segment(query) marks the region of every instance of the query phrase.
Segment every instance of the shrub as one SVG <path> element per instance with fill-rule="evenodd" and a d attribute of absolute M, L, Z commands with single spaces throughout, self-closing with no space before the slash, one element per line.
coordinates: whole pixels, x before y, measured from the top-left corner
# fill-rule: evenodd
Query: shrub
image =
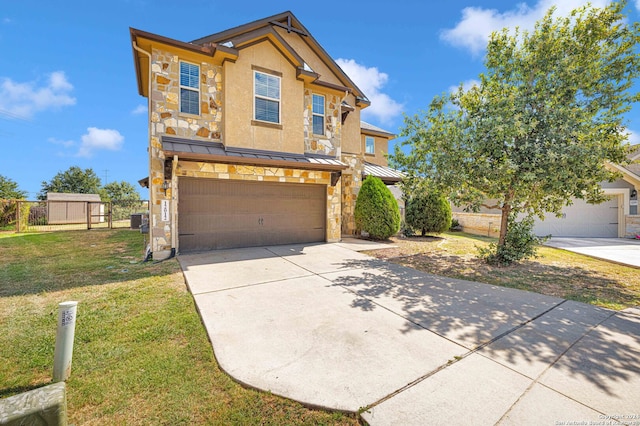
<path fill-rule="evenodd" d="M 421 231 L 422 237 L 427 233 L 440 233 L 449 229 L 452 221 L 452 213 L 450 205 L 446 198 L 436 192 L 431 192 L 417 194 L 410 198 L 406 207 L 405 215 L 405 219 L 409 227 L 417 229 Z"/>
<path fill-rule="evenodd" d="M 397 202 L 393 195 L 383 182 L 378 178 L 370 176 L 365 179 L 357 197 L 354 214 L 356 226 L 358 230 L 367 232 L 372 239 L 386 239 L 398 232 L 400 225 L 400 213 Z"/>
<path fill-rule="evenodd" d="M 504 245 L 500 246 L 494 243 L 489 244 L 488 248 L 478 248 L 479 257 L 485 260 L 488 264 L 495 265 L 504 266 L 512 264 L 528 258 L 536 257 L 537 251 L 537 246 L 545 241 L 549 237 L 537 237 L 532 232 L 534 224 L 534 219 L 530 216 L 517 222 L 515 215 L 511 215 L 508 220 L 508 227 Z"/>

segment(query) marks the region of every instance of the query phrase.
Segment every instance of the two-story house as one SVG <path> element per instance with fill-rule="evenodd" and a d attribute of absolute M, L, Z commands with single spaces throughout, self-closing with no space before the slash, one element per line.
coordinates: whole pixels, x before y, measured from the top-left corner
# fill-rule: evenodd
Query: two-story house
<path fill-rule="evenodd" d="M 394 135 L 360 120 L 361 110 L 370 105 L 369 100 L 290 11 L 188 42 L 180 41 L 130 28 L 139 94 L 149 99 L 149 159 L 150 245 L 154 258 L 164 258 L 175 252 L 309 242 L 334 242 L 354 232 L 353 209 L 364 175 L 376 175 L 391 185 L 401 177 L 387 166 L 385 154 Z"/>

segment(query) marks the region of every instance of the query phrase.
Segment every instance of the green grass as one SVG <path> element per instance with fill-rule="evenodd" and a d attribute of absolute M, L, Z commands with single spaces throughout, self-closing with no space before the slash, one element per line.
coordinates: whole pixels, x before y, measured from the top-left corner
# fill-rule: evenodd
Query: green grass
<path fill-rule="evenodd" d="M 0 234 L 0 398 L 49 384 L 51 380 L 58 303 L 69 300 L 79 301 L 71 378 L 67 381 L 69 421 L 76 424 L 359 424 L 355 417 L 309 409 L 296 402 L 241 387 L 220 370 L 214 358 L 213 352 L 175 259 L 159 263 L 142 263 L 143 242 L 141 233 L 127 230 L 96 230 L 37 234 Z"/>
<path fill-rule="evenodd" d="M 448 232 L 437 237 L 419 238 L 393 238 L 396 248 L 372 251 L 368 254 L 433 274 L 520 289 L 582 302 L 618 310 L 628 307 L 640 305 L 640 269 L 617 264 L 566 251 L 544 246 L 539 247 L 537 258 L 505 267 L 491 266 L 477 258 L 477 247 L 484 247 L 497 239 L 456 232 Z"/>

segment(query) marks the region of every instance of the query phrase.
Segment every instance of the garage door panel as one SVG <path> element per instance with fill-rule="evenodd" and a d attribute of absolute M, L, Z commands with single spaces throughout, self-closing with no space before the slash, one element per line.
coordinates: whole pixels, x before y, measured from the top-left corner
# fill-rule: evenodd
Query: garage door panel
<path fill-rule="evenodd" d="M 543 221 L 536 219 L 533 232 L 537 235 L 550 235 L 558 237 L 591 237 L 614 238 L 618 237 L 618 197 L 613 198 L 600 204 L 589 204 L 582 200 L 575 200 L 573 204 L 562 209 L 563 217 L 557 217 L 552 214 L 548 214 Z"/>
<path fill-rule="evenodd" d="M 180 178 L 179 183 L 179 210 L 178 219 L 180 252 L 189 251 L 324 241 L 326 221 L 326 186 L 266 182 Z"/>

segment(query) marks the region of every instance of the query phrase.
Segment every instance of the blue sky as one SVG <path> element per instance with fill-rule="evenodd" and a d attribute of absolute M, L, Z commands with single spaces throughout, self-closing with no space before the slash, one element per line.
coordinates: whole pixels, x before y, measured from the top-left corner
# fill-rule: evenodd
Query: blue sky
<path fill-rule="evenodd" d="M 288 10 L 292 11 L 318 41 L 338 62 L 373 102 L 362 119 L 396 133 L 402 125 L 402 113 L 412 115 L 427 107 L 432 98 L 462 83 L 470 84 L 483 70 L 484 45 L 490 32 L 508 26 L 530 27 L 554 3 L 562 14 L 587 2 L 579 0 L 530 0 L 522 3 L 500 0 L 399 1 L 395 2 L 372 0 L 322 4 L 273 0 L 268 2 L 190 1 L 113 0 L 106 2 L 3 0 L 0 10 L 0 144 L 0 174 L 13 179 L 33 200 L 44 182 L 73 165 L 93 169 L 104 183 L 124 180 L 134 184 L 147 175 L 147 122 L 146 99 L 138 96 L 128 27 L 132 27 L 183 41 L 188 41 Z M 627 116 L 634 144 L 640 129 L 640 106 Z M 640 0 L 629 2 L 627 13 L 632 21 L 639 18 Z M 592 5 L 607 5 L 607 0 L 592 0 Z M 140 188 L 142 198 L 148 193 Z"/>

